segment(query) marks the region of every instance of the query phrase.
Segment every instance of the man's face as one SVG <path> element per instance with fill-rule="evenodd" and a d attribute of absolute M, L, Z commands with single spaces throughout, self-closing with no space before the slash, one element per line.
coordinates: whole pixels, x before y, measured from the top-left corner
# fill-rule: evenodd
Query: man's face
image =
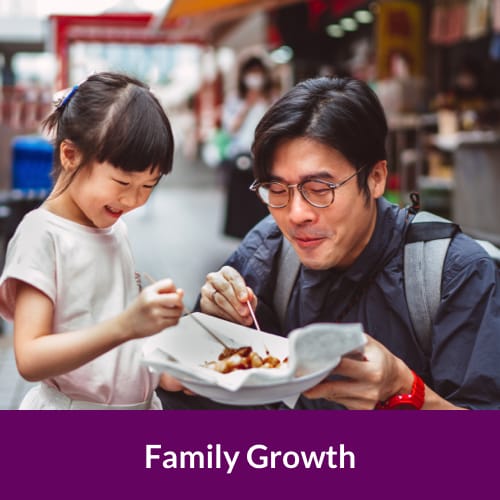
<path fill-rule="evenodd" d="M 366 246 L 374 230 L 376 219 L 376 206 L 375 199 L 383 195 L 387 173 L 385 160 L 376 164 L 368 180 L 371 195 L 368 201 L 363 193 L 358 188 L 356 176 L 335 191 L 334 203 L 325 208 L 317 208 L 312 206 L 294 189 L 287 207 L 269 209 L 284 236 L 290 241 L 303 264 L 310 269 L 322 270 L 334 267 L 344 268 L 352 264 Z M 296 184 L 312 178 L 323 179 L 333 183 L 342 182 L 354 173 L 355 169 L 340 152 L 313 140 L 302 138 L 298 138 L 283 143 L 276 149 L 271 172 L 272 179 L 287 184 Z"/>

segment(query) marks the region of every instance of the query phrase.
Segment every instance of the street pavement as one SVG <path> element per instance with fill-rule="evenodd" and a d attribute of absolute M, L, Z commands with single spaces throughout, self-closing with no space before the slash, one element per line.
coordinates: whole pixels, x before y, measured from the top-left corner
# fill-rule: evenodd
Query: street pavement
<path fill-rule="evenodd" d="M 177 153 L 172 173 L 161 181 L 145 206 L 125 216 L 129 231 L 129 236 L 136 262 L 136 271 L 146 272 L 156 279 L 172 277 L 177 287 L 185 289 L 185 306 L 190 309 L 194 306 L 201 286 L 208 272 L 218 269 L 239 243 L 239 239 L 226 237 L 222 233 L 224 214 L 225 195 L 218 171 L 208 167 L 199 161 L 186 159 L 181 153 Z M 5 332 L 0 334 L 0 409 L 16 409 L 25 393 L 33 384 L 22 379 L 17 372 L 13 351 L 11 325 L 7 325 Z"/>

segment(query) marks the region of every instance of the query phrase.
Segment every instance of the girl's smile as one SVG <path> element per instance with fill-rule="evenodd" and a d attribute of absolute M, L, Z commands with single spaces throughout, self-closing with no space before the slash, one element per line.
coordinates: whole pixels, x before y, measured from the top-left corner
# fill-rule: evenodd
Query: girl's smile
<path fill-rule="evenodd" d="M 105 208 L 109 213 L 111 216 L 117 219 L 124 213 L 123 210 L 116 210 L 112 208 L 109 206 L 105 206 Z"/>

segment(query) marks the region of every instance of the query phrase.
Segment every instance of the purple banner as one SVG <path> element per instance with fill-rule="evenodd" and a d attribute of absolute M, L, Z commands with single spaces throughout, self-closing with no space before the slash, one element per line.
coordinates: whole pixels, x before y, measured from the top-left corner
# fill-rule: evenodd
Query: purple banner
<path fill-rule="evenodd" d="M 460 412 L 400 412 L 203 411 L 98 412 L 94 411 L 54 412 L 0 411 L 1 441 L 0 490 L 3 498 L 117 498 L 196 498 L 263 498 L 287 496 L 291 498 L 309 494 L 331 498 L 344 493 L 355 499 L 367 495 L 383 498 L 487 498 L 495 488 L 494 480 L 498 468 L 496 454 L 500 444 L 498 429 L 500 414 L 494 411 Z"/>

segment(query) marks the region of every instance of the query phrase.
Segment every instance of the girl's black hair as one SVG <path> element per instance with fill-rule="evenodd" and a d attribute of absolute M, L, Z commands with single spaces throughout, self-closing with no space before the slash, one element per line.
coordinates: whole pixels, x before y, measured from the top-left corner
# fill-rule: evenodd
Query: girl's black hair
<path fill-rule="evenodd" d="M 67 188 L 78 171 L 91 161 L 108 162 L 116 167 L 129 172 L 140 172 L 157 167 L 162 175 L 166 175 L 172 170 L 174 142 L 170 123 L 160 103 L 145 84 L 134 78 L 120 73 L 102 72 L 89 77 L 42 122 L 42 126 L 54 136 L 55 155 L 52 175 L 55 181 L 61 172 L 61 165 L 58 151 L 63 140 L 69 140 L 77 147 L 82 155 L 82 161 L 63 189 Z"/>
<path fill-rule="evenodd" d="M 311 139 L 337 150 L 358 170 L 363 169 L 357 177 L 359 186 L 368 200 L 369 194 L 367 179 L 374 165 L 381 160 L 386 160 L 386 151 L 385 146 L 388 129 L 385 114 L 376 94 L 365 82 L 350 78 L 334 78 L 322 77 L 303 81 L 294 87 L 271 106 L 257 126 L 252 150 L 254 157 L 254 175 L 260 181 L 266 181 L 270 179 L 275 150 L 284 141 L 302 137 Z"/>

